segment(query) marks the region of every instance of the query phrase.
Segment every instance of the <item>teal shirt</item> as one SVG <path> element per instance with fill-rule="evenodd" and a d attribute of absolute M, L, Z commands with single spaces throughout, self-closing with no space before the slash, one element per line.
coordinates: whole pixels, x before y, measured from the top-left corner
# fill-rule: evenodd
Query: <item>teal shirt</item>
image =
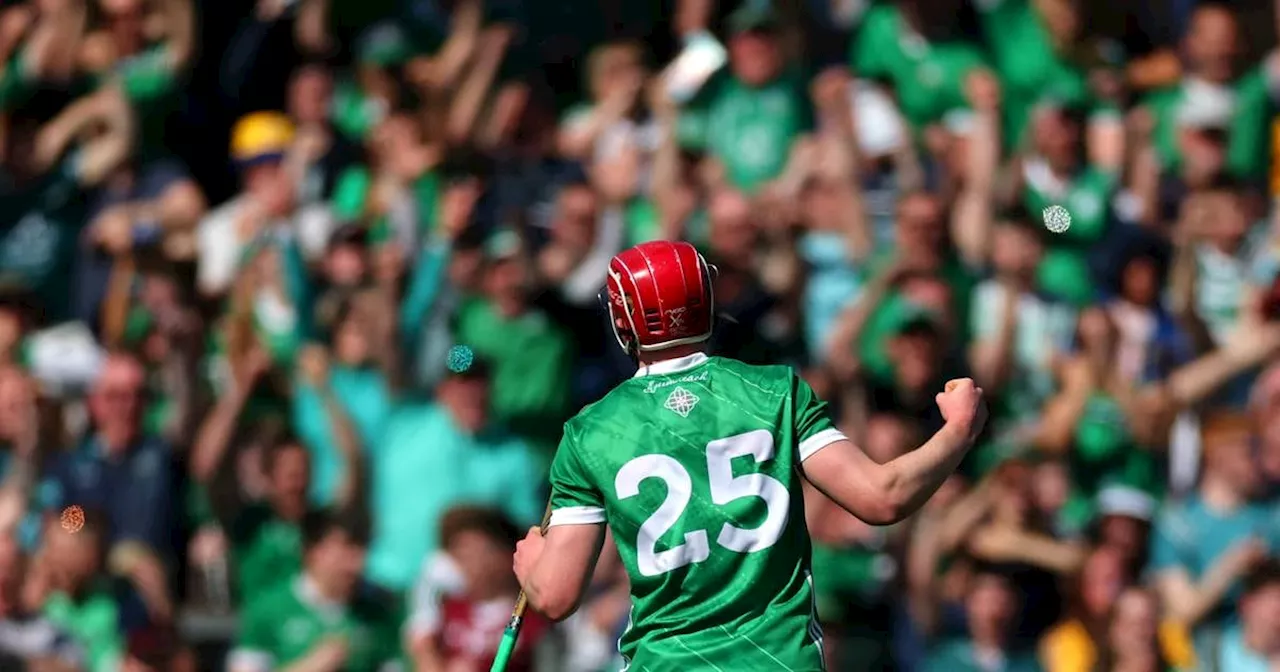
<path fill-rule="evenodd" d="M 331 430 L 331 423 L 320 397 L 314 388 L 300 383 L 292 399 L 292 421 L 296 433 L 312 457 L 312 470 L 311 499 L 316 505 L 332 504 L 341 477 L 342 459 Z M 331 371 L 329 384 L 335 397 L 346 411 L 354 425 L 366 454 L 377 447 L 391 409 L 391 393 L 382 372 L 371 369 L 342 367 L 338 366 Z"/>
<path fill-rule="evenodd" d="M 367 575 L 370 580 L 389 589 L 406 589 L 412 584 L 424 559 L 438 548 L 438 522 L 446 510 L 459 503 L 499 506 L 519 524 L 528 525 L 538 522 L 543 506 L 540 490 L 545 471 L 529 446 L 519 438 L 495 429 L 471 436 L 455 425 L 445 409 L 430 403 L 404 405 L 392 415 L 380 445 L 372 457 L 372 487 L 373 539 L 368 558 Z"/>
<path fill-rule="evenodd" d="M 1224 514 L 1211 510 L 1195 495 L 1182 502 L 1165 508 L 1155 523 L 1152 536 L 1150 569 L 1156 573 L 1179 568 L 1185 571 L 1192 580 L 1197 580 L 1227 551 L 1245 539 L 1253 537 L 1268 545 L 1272 554 L 1280 551 L 1280 509 L 1275 502 L 1254 503 L 1232 513 Z M 1229 623 L 1235 620 L 1234 605 L 1239 596 L 1239 586 L 1235 586 L 1221 606 L 1202 621 L 1202 626 Z M 1201 627 L 1194 634 L 1198 638 L 1203 635 L 1205 628 Z"/>
<path fill-rule="evenodd" d="M 952 640 L 939 645 L 927 658 L 923 672 L 1042 672 L 1043 669 L 1033 652 L 1008 652 L 1000 662 L 979 661 L 973 644 L 967 640 Z"/>

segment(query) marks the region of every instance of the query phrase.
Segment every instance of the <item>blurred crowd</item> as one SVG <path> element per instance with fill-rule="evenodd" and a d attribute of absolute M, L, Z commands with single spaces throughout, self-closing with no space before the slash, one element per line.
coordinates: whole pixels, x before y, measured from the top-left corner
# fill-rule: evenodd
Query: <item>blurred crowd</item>
<path fill-rule="evenodd" d="M 988 392 L 993 420 L 969 459 L 917 517 L 891 528 L 868 527 L 812 491 L 805 498 L 829 669 L 874 672 L 1274 672 L 1280 664 L 1280 155 L 1280 8 L 1269 1 L 1009 0 L 1 0 L 0 29 L 0 670 L 471 672 L 487 670 L 518 590 L 509 562 L 517 536 L 543 514 L 546 471 L 564 420 L 632 373 L 598 302 L 610 256 L 638 241 L 685 238 L 718 266 L 716 354 L 797 367 L 825 400 L 844 431 L 882 462 L 912 449 L 943 423 L 932 399 L 947 378 L 970 375 Z M 511 671 L 611 672 L 630 607 L 625 570 L 608 543 L 584 606 L 564 624 L 529 616 Z M 676 55 L 720 50 L 728 61 L 705 81 L 676 87 Z"/>

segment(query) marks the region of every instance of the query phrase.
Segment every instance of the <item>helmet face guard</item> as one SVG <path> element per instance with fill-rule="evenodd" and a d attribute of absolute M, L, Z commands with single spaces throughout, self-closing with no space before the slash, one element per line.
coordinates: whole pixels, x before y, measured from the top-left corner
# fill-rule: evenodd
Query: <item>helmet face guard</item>
<path fill-rule="evenodd" d="M 712 281 L 716 270 L 690 244 L 682 242 L 656 241 L 637 246 L 621 253 L 612 260 L 608 270 L 606 291 L 601 297 L 607 305 L 611 328 L 620 346 L 630 355 L 704 342 L 711 337 L 714 311 Z"/>

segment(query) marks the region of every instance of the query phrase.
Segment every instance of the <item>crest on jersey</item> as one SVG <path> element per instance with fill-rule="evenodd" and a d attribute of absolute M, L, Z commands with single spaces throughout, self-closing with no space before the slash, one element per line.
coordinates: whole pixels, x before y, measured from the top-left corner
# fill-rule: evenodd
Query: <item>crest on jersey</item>
<path fill-rule="evenodd" d="M 668 396 L 664 404 L 665 408 L 683 417 L 687 418 L 690 413 L 699 401 L 699 397 L 682 387 L 675 387 Z"/>

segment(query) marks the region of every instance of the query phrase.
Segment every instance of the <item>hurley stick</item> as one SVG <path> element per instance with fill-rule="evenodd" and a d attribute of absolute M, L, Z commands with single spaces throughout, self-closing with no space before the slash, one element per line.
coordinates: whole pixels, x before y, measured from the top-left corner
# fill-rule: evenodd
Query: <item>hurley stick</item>
<path fill-rule="evenodd" d="M 491 668 L 489 672 L 505 672 L 509 660 L 515 649 L 523 621 L 524 613 L 527 607 L 527 597 L 522 589 L 518 597 L 509 622 L 504 631 L 502 639 Z M 548 502 L 540 527 L 540 531 L 545 534 L 551 514 L 551 504 Z"/>

